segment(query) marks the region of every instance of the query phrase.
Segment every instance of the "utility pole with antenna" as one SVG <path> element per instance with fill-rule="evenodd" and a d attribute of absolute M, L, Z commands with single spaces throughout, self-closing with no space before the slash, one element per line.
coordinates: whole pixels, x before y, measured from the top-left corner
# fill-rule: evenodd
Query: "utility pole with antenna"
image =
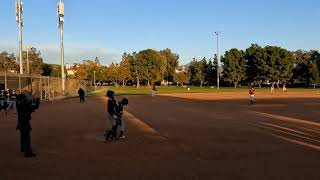
<path fill-rule="evenodd" d="M 62 83 L 62 87 L 63 95 L 65 92 L 65 81 L 64 64 L 64 35 L 63 31 L 64 21 L 64 2 L 63 4 L 62 0 L 59 0 L 58 5 L 58 15 L 59 23 L 60 35 L 60 39 L 61 57 L 61 73 Z"/>
<path fill-rule="evenodd" d="M 17 0 L 16 3 L 16 20 L 18 24 L 19 38 L 18 36 L 19 40 L 19 60 L 20 70 L 20 74 L 23 74 L 23 60 L 22 47 L 23 49 L 22 44 L 22 34 L 23 22 L 22 18 L 23 8 L 23 4 L 22 0 Z"/>

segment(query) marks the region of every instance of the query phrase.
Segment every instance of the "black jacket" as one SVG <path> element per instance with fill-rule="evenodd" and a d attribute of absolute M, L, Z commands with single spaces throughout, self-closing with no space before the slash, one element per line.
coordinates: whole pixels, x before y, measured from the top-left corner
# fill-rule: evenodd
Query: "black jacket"
<path fill-rule="evenodd" d="M 115 115 L 116 113 L 115 109 L 116 105 L 116 101 L 111 99 L 109 99 L 107 103 L 108 109 L 108 113 L 111 115 Z"/>
<path fill-rule="evenodd" d="M 30 122 L 31 120 L 31 115 L 35 110 L 39 108 L 39 106 L 40 102 L 38 98 L 34 103 L 27 98 L 26 96 L 20 95 L 19 95 L 17 99 L 17 104 L 18 120 L 17 129 L 22 130 L 28 131 L 32 130 Z"/>

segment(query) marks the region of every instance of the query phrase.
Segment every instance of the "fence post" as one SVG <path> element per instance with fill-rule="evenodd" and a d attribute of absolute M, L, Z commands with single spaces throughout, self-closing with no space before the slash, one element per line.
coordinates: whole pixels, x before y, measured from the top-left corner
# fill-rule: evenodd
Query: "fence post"
<path fill-rule="evenodd" d="M 30 75 L 31 87 L 31 94 L 33 91 L 33 83 L 32 80 L 33 82 L 32 76 L 33 75 Z"/>
<path fill-rule="evenodd" d="M 51 95 L 50 86 L 50 77 L 48 75 L 48 98 L 49 102 L 51 100 L 50 93 Z"/>
<path fill-rule="evenodd" d="M 5 90 L 7 90 L 7 75 L 5 70 Z"/>
<path fill-rule="evenodd" d="M 21 74 L 19 74 L 19 89 L 20 95 L 22 93 L 21 84 Z"/>
<path fill-rule="evenodd" d="M 39 85 L 40 97 L 41 101 L 40 99 L 41 103 L 43 99 L 42 94 L 42 88 L 41 75 L 39 78 Z"/>

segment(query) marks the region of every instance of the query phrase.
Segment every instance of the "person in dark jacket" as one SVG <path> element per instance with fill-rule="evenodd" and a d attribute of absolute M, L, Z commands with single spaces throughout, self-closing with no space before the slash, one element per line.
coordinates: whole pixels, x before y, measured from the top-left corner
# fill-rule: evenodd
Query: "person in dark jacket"
<path fill-rule="evenodd" d="M 105 133 L 105 139 L 107 140 L 112 139 L 110 140 L 115 140 L 116 138 L 117 123 L 116 108 L 117 103 L 115 98 L 114 95 L 115 94 L 114 91 L 110 91 L 110 89 L 107 93 L 107 97 L 109 98 L 107 102 L 107 108 L 108 112 L 107 117 L 111 125 L 111 128 L 106 130 Z"/>
<path fill-rule="evenodd" d="M 80 98 L 80 102 L 83 103 L 85 102 L 85 93 L 83 89 L 81 87 L 78 91 L 79 96 Z"/>
<path fill-rule="evenodd" d="M 5 111 L 5 97 L 4 90 L 1 90 L 0 97 L 0 111 Z"/>
<path fill-rule="evenodd" d="M 39 98 L 35 99 L 30 95 L 20 94 L 17 97 L 17 104 L 18 122 L 17 127 L 16 129 L 20 131 L 20 151 L 24 153 L 24 157 L 29 158 L 34 157 L 37 155 L 33 153 L 31 146 L 31 130 L 32 130 L 30 122 L 31 120 L 31 115 L 35 110 L 39 108 L 40 103 L 40 99 Z"/>

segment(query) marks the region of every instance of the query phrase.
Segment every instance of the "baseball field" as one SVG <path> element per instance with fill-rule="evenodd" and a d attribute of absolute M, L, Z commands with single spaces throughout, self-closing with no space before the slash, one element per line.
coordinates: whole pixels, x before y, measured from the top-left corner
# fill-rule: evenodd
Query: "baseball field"
<path fill-rule="evenodd" d="M 128 96 L 129 103 L 124 116 L 127 126 L 126 131 L 127 139 L 118 141 L 105 143 L 103 137 L 104 130 L 110 126 L 106 118 L 107 110 L 105 97 L 88 97 L 83 105 L 77 98 L 69 99 L 42 104 L 39 110 L 33 114 L 32 124 L 33 128 L 32 135 L 33 150 L 37 153 L 37 157 L 33 159 L 25 159 L 19 151 L 19 134 L 15 129 L 17 116 L 11 113 L 7 115 L 0 114 L 0 180 L 100 180 L 111 179 L 140 180 L 144 179 L 161 180 L 185 179 L 192 180 L 320 180 L 320 94 L 316 92 L 290 92 L 286 94 L 279 93 L 272 95 L 267 92 L 256 92 L 256 101 L 254 105 L 249 105 L 247 92 L 202 93 L 162 94 L 155 97 L 148 95 L 136 95 Z"/>

